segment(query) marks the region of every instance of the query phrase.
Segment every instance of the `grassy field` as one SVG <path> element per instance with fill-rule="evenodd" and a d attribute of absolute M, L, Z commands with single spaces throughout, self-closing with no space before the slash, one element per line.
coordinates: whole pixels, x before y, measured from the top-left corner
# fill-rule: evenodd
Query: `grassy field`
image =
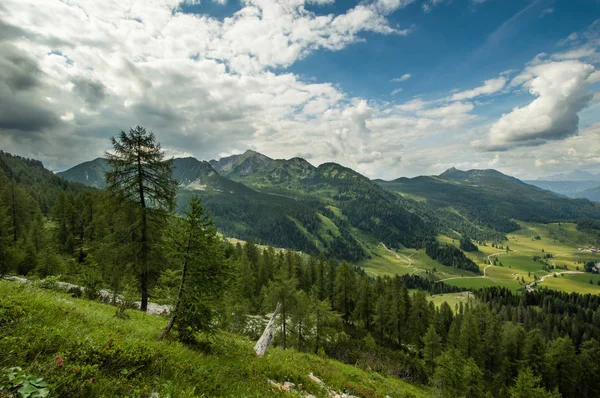
<path fill-rule="evenodd" d="M 584 262 L 591 261 L 600 262 L 600 254 L 587 253 L 578 249 L 593 245 L 593 238 L 577 230 L 575 224 L 567 223 L 539 224 L 531 223 L 520 223 L 521 230 L 507 235 L 507 241 L 497 242 L 487 242 L 483 245 L 479 245 L 479 251 L 465 254 L 479 265 L 481 272 L 485 271 L 486 277 L 476 277 L 471 273 L 444 266 L 426 256 L 423 250 L 404 249 L 391 253 L 381 246 L 373 249 L 374 256 L 359 264 L 371 275 L 422 274 L 426 271 L 436 270 L 435 275 L 439 279 L 450 285 L 476 289 L 495 285 L 517 290 L 534 281 L 536 276 L 539 278 L 549 274 L 542 269 L 543 263 L 533 260 L 534 256 L 543 257 L 548 254 L 552 254 L 552 258 L 546 259 L 547 263 L 561 268 L 565 266 L 567 271 L 582 270 Z M 599 276 L 583 275 L 566 275 L 555 278 L 548 278 L 541 284 L 550 288 L 570 292 L 591 293 L 596 294 L 600 293 L 600 286 L 596 284 Z M 438 236 L 438 242 L 459 246 L 459 241 L 445 236 Z M 489 266 L 489 256 L 498 258 L 501 265 Z M 492 247 L 492 243 L 500 244 L 502 248 Z M 550 272 L 560 272 L 565 270 L 559 269 Z M 589 283 L 591 277 L 593 284 Z"/>
<path fill-rule="evenodd" d="M 489 264 L 488 256 L 497 256 L 502 265 L 487 267 L 485 279 L 456 279 L 446 282 L 452 285 L 477 288 L 485 286 L 498 285 L 517 290 L 534 281 L 534 276 L 541 277 L 549 273 L 542 269 L 543 263 L 533 260 L 534 256 L 543 257 L 548 254 L 552 254 L 552 258 L 546 259 L 547 263 L 561 268 L 565 266 L 567 271 L 583 270 L 583 264 L 588 261 L 600 261 L 600 255 L 583 252 L 577 249 L 593 244 L 589 237 L 577 230 L 575 224 L 565 223 L 544 224 L 520 223 L 522 228 L 518 231 L 507 235 L 507 241 L 498 242 L 503 248 L 492 247 L 492 242 L 486 242 L 485 246 L 479 245 L 479 252 L 466 254 L 483 269 Z M 547 278 L 541 285 L 554 289 L 570 292 L 591 293 L 596 294 L 600 293 L 600 286 L 596 285 L 597 277 L 589 274 L 566 275 L 555 278 Z M 440 241 L 450 243 L 458 246 L 458 242 L 446 237 L 439 237 Z M 591 277 L 594 281 L 594 285 L 588 284 Z M 559 269 L 550 272 L 560 272 L 565 270 Z M 507 245 L 510 250 L 506 251 Z"/>
<path fill-rule="evenodd" d="M 456 312 L 458 307 L 459 303 L 464 303 L 474 300 L 472 293 L 468 292 L 463 292 L 459 293 L 453 293 L 441 294 L 429 296 L 429 300 L 433 302 L 436 307 L 438 307 L 445 302 L 449 304 L 452 309 Z"/>
<path fill-rule="evenodd" d="M 85 300 L 73 298 L 69 295 L 13 282 L 0 281 L 0 378 L 4 377 L 3 369 L 18 366 L 31 375 L 44 378 L 52 396 L 89 397 L 150 397 L 238 397 L 297 396 L 276 389 L 268 383 L 269 379 L 282 383 L 288 381 L 303 385 L 304 391 L 322 397 L 330 395 L 307 377 L 312 372 L 334 390 L 362 396 L 385 397 L 429 397 L 428 390 L 373 372 L 369 372 L 322 357 L 273 347 L 264 358 L 258 358 L 252 350 L 253 342 L 243 337 L 226 333 L 218 333 L 212 337 L 212 347 L 208 352 L 183 345 L 171 338 L 158 342 L 157 336 L 166 323 L 166 319 L 130 310 L 128 319 L 117 318 L 113 307 Z"/>
<path fill-rule="evenodd" d="M 377 246 L 371 250 L 372 257 L 361 262 L 359 264 L 366 272 L 372 275 L 385 275 L 424 274 L 426 270 L 434 273 L 440 279 L 449 278 L 459 276 L 475 276 L 472 272 L 461 270 L 451 267 L 445 266 L 427 256 L 424 250 L 404 249 L 390 251 L 381 246 Z"/>

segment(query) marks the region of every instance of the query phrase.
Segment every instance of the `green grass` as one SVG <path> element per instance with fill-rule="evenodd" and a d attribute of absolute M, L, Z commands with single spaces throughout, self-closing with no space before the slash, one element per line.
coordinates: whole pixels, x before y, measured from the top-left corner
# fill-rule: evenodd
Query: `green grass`
<path fill-rule="evenodd" d="M 589 293 L 592 294 L 598 294 L 600 287 L 597 282 L 600 281 L 600 274 L 585 274 L 566 274 L 548 278 L 544 281 L 542 285 L 549 288 L 569 292 L 575 292 L 583 294 Z M 593 284 L 588 283 L 592 279 Z"/>
<path fill-rule="evenodd" d="M 460 302 L 465 303 L 470 300 L 474 300 L 472 293 L 468 292 L 462 292 L 460 293 L 453 293 L 441 294 L 429 296 L 429 300 L 434 303 L 435 306 L 438 307 L 444 302 L 448 303 L 453 310 L 457 310 L 456 309 Z"/>
<path fill-rule="evenodd" d="M 359 264 L 366 272 L 372 275 L 385 275 L 424 274 L 426 270 L 432 272 L 435 270 L 435 275 L 441 279 L 458 276 L 475 276 L 471 272 L 445 266 L 427 256 L 424 250 L 407 249 L 393 250 L 393 253 L 380 246 L 378 246 L 371 249 L 372 257 L 368 259 L 362 260 Z"/>
<path fill-rule="evenodd" d="M 590 261 L 600 261 L 600 255 L 581 252 L 578 248 L 593 244 L 593 238 L 577 230 L 575 224 L 567 223 L 539 224 L 518 222 L 522 229 L 507 235 L 507 241 L 497 242 L 505 247 L 508 245 L 510 252 L 505 249 L 499 249 L 491 246 L 492 242 L 486 242 L 485 246 L 479 245 L 479 251 L 465 254 L 477 263 L 482 271 L 489 264 L 488 256 L 498 254 L 502 266 L 494 266 L 487 268 L 485 279 L 475 279 L 467 278 L 450 280 L 445 282 L 451 285 L 469 288 L 478 288 L 497 285 L 516 290 L 523 288 L 522 279 L 527 284 L 534 281 L 534 275 L 539 277 L 549 274 L 542 269 L 543 264 L 532 260 L 535 255 L 542 257 L 550 252 L 553 257 L 547 260 L 548 264 L 559 266 L 567 266 L 567 270 L 572 271 L 583 268 L 583 263 Z M 564 276 L 560 279 L 548 278 L 541 285 L 554 289 L 572 292 L 600 294 L 600 286 L 589 284 L 590 274 Z M 447 243 L 458 247 L 459 242 L 446 236 L 438 236 L 438 242 Z"/>
<path fill-rule="evenodd" d="M 264 358 L 258 358 L 252 350 L 253 342 L 243 337 L 222 332 L 213 335 L 210 353 L 190 348 L 174 340 L 174 336 L 160 342 L 156 338 L 166 322 L 164 318 L 151 316 L 137 311 L 130 311 L 130 319 L 117 318 L 113 307 L 85 300 L 72 298 L 66 294 L 37 288 L 12 282 L 0 281 L 0 369 L 19 365 L 31 374 L 49 381 L 52 396 L 95 397 L 111 397 L 115 396 L 146 397 L 156 392 L 160 397 L 235 397 L 294 396 L 276 390 L 267 383 L 268 378 L 279 382 L 289 381 L 303 385 L 306 391 L 321 397 L 328 396 L 325 390 L 309 380 L 308 374 L 312 372 L 336 391 L 345 391 L 363 396 L 383 397 L 387 395 L 394 397 L 408 396 L 423 397 L 430 395 L 426 389 L 314 355 L 272 348 Z M 58 366 L 57 354 L 63 358 L 64 366 Z"/>

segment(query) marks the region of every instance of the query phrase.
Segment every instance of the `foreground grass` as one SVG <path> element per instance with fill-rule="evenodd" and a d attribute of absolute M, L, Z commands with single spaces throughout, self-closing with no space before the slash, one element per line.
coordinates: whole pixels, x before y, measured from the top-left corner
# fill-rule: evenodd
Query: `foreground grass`
<path fill-rule="evenodd" d="M 280 382 L 288 381 L 303 385 L 306 392 L 322 397 L 327 396 L 327 392 L 309 379 L 308 374 L 312 372 L 337 392 L 345 391 L 364 397 L 419 397 L 428 396 L 427 390 L 401 381 L 313 355 L 272 348 L 265 358 L 257 358 L 252 350 L 253 342 L 239 336 L 226 333 L 219 333 L 211 337 L 211 348 L 206 352 L 191 348 L 173 340 L 158 341 L 156 337 L 165 324 L 165 319 L 131 311 L 128 319 L 117 318 L 113 307 L 71 297 L 67 294 L 54 292 L 12 282 L 0 281 L 0 370 L 18 365 L 28 373 L 45 379 L 50 385 L 51 396 L 88 397 L 213 397 L 292 396 L 268 385 L 268 379 Z"/>

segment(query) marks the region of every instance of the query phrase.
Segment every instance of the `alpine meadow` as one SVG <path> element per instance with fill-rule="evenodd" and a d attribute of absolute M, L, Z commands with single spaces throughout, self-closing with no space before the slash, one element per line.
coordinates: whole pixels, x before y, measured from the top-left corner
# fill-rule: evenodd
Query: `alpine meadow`
<path fill-rule="evenodd" d="M 0 398 L 85 397 L 171 398 L 177 397 L 438 398 L 591 398 L 600 396 L 600 35 L 600 3 L 593 0 L 143 0 L 117 1 L 5 0 L 0 8 Z"/>

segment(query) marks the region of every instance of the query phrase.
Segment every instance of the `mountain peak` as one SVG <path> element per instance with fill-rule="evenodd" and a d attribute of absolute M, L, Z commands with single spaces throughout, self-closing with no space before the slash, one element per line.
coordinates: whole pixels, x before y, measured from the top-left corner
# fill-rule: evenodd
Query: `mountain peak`
<path fill-rule="evenodd" d="M 457 169 L 454 166 L 439 175 L 438 177 L 447 180 L 462 181 L 470 179 L 493 178 L 498 178 L 508 180 L 518 180 L 515 178 L 504 174 L 497 170 L 493 169 L 472 169 L 465 171 Z"/>

